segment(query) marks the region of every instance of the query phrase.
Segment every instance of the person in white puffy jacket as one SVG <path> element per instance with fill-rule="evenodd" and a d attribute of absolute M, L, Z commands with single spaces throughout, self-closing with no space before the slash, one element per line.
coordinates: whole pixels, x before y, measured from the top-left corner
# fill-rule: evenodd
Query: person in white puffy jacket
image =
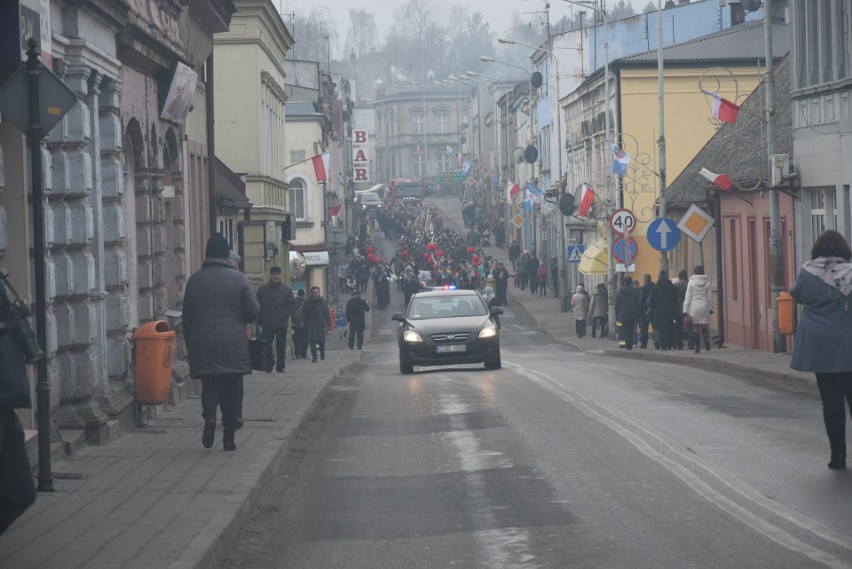
<path fill-rule="evenodd" d="M 694 274 L 690 277 L 687 288 L 682 311 L 691 320 L 694 337 L 694 344 L 695 354 L 700 352 L 700 341 L 703 337 L 706 349 L 710 351 L 710 344 L 708 324 L 710 314 L 713 308 L 711 287 L 709 279 L 704 273 L 704 267 L 699 265 L 694 268 Z"/>

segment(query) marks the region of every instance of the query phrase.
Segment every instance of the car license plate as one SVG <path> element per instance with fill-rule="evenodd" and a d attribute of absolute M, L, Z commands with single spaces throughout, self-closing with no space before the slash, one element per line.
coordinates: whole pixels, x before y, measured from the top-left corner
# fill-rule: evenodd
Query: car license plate
<path fill-rule="evenodd" d="M 445 345 L 437 346 L 436 351 L 438 353 L 445 353 L 466 352 L 467 345 L 463 344 L 454 344 L 452 345 Z"/>

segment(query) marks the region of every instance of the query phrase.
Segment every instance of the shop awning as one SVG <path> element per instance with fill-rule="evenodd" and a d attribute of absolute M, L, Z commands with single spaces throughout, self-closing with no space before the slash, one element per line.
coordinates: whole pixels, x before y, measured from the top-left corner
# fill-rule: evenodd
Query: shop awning
<path fill-rule="evenodd" d="M 586 275 L 594 275 L 607 274 L 608 270 L 608 246 L 606 240 L 601 239 L 586 248 L 579 262 L 579 272 Z"/>

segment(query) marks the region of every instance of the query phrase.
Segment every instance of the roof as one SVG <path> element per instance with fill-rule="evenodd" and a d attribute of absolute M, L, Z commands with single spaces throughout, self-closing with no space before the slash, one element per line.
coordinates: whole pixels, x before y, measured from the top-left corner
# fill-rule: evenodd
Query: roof
<path fill-rule="evenodd" d="M 667 200 L 670 205 L 700 203 L 706 200 L 705 189 L 717 188 L 698 173 L 703 167 L 717 174 L 727 174 L 739 187 L 739 191 L 751 189 L 765 189 L 765 182 L 770 177 L 766 140 L 765 105 L 765 79 L 755 89 L 741 105 L 736 124 L 724 123 L 667 189 Z M 775 106 L 777 153 L 792 155 L 793 146 L 792 127 L 792 109 L 789 89 L 791 60 L 789 56 L 775 68 L 776 98 Z"/>
<path fill-rule="evenodd" d="M 321 114 L 316 109 L 313 101 L 287 101 L 285 104 L 285 116 L 302 116 L 319 115 Z"/>
<path fill-rule="evenodd" d="M 763 19 L 741 24 L 688 41 L 663 48 L 663 59 L 666 64 L 688 63 L 712 61 L 734 61 L 751 62 L 764 59 L 765 53 L 764 24 Z M 784 56 L 790 50 L 790 26 L 782 23 L 772 23 L 773 41 L 773 54 L 776 59 Z M 657 49 L 617 60 L 622 65 L 657 64 Z"/>
<path fill-rule="evenodd" d="M 225 202 L 235 204 L 251 204 L 250 200 L 245 194 L 245 183 L 240 176 L 231 171 L 226 164 L 216 157 L 215 180 L 215 194 L 217 202 Z"/>

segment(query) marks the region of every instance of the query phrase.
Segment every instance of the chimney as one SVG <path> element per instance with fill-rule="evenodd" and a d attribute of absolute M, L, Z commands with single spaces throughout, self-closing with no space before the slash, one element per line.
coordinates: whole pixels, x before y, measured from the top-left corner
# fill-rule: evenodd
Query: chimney
<path fill-rule="evenodd" d="M 730 4 L 730 13 L 731 27 L 745 23 L 745 11 L 742 5 L 739 1 L 735 2 L 732 1 Z"/>

